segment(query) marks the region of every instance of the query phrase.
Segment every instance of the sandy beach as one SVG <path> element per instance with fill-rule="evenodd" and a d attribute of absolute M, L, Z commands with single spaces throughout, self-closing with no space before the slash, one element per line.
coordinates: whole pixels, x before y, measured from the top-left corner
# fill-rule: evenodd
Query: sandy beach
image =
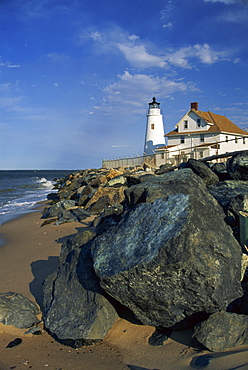
<path fill-rule="evenodd" d="M 39 325 L 42 331 L 41 335 L 25 334 L 26 330 L 18 329 L 12 326 L 0 324 L 0 370 L 33 368 L 38 370 L 46 368 L 56 370 L 78 369 L 87 370 L 131 369 L 136 370 L 181 370 L 198 369 L 221 370 L 248 369 L 248 346 L 242 346 L 220 353 L 213 353 L 206 351 L 200 351 L 190 346 L 191 331 L 179 332 L 174 332 L 164 345 L 158 346 L 152 346 L 148 344 L 148 339 L 156 330 L 152 327 L 139 325 L 126 317 L 119 318 L 102 343 L 95 345 L 76 349 L 62 345 L 54 340 L 43 328 L 42 321 Z M 0 248 L 0 292 L 5 293 L 9 291 L 21 293 L 38 305 L 42 305 L 42 281 L 56 269 L 61 244 L 67 236 L 75 234 L 78 230 L 87 225 L 87 220 L 83 223 L 71 223 L 58 226 L 51 224 L 40 227 L 44 220 L 40 219 L 44 203 L 35 211 L 1 225 L 0 234 L 6 241 Z M 22 344 L 12 348 L 6 348 L 9 342 L 17 338 L 22 338 Z"/>

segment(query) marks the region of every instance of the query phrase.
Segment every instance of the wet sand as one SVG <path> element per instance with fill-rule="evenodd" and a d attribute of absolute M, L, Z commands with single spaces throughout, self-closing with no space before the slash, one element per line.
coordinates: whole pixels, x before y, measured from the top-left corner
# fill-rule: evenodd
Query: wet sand
<path fill-rule="evenodd" d="M 126 369 L 137 370 L 183 370 L 196 369 L 221 370 L 248 369 L 248 346 L 242 346 L 220 353 L 213 353 L 206 351 L 200 351 L 190 346 L 191 331 L 179 332 L 174 332 L 171 338 L 167 340 L 163 346 L 152 346 L 148 344 L 148 338 L 154 333 L 154 328 L 138 324 L 124 316 L 119 318 L 102 343 L 87 347 L 82 347 L 78 349 L 67 347 L 55 341 L 43 328 L 42 321 L 39 325 L 42 331 L 41 335 L 24 334 L 26 330 L 18 329 L 12 326 L 0 324 L 0 370 L 17 369 L 40 369 L 67 370 L 71 369 L 94 370 L 122 370 Z M 51 224 L 42 227 L 41 209 L 1 225 L 0 232 L 6 242 L 0 248 L 0 293 L 11 291 L 20 293 L 32 300 L 35 304 L 42 305 L 42 281 L 56 269 L 62 242 L 70 235 L 74 234 L 83 227 L 87 226 L 87 222 L 83 223 L 71 223 L 58 226 Z M 17 338 L 22 338 L 22 344 L 12 348 L 6 348 L 7 344 Z M 199 367 L 200 363 L 207 364 Z"/>

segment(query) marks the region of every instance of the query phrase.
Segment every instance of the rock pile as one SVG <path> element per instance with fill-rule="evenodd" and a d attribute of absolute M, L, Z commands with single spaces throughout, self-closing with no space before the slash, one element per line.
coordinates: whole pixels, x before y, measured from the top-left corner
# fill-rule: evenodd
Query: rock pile
<path fill-rule="evenodd" d="M 128 308 L 142 324 L 177 330 L 195 326 L 194 340 L 213 351 L 226 349 L 237 344 L 246 343 L 244 332 L 248 331 L 247 311 L 246 277 L 241 281 L 245 268 L 242 259 L 242 248 L 239 242 L 239 212 L 247 208 L 248 190 L 247 180 L 248 166 L 248 152 L 246 151 L 220 166 L 202 163 L 191 159 L 178 170 L 172 171 L 166 167 L 148 172 L 141 168 L 129 168 L 89 170 L 77 172 L 59 182 L 57 198 L 49 208 L 44 210 L 43 217 L 59 223 L 82 220 L 93 214 L 97 216 L 91 225 L 63 244 L 58 269 L 44 282 L 44 322 L 46 327 L 54 336 L 68 344 L 77 345 L 102 340 L 115 321 L 120 306 Z M 240 327 L 232 341 L 223 339 L 224 332 L 232 331 L 233 324 Z M 214 320 L 221 321 L 225 327 L 217 331 Z"/>

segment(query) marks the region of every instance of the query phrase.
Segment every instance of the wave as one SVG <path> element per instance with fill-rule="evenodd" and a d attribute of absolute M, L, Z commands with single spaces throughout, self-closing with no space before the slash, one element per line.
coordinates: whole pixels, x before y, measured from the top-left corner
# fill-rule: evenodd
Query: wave
<path fill-rule="evenodd" d="M 15 187 L 13 189 L 13 181 L 9 192 L 5 190 L 5 194 L 0 195 L 0 224 L 8 220 L 26 212 L 30 212 L 33 206 L 38 202 L 46 200 L 47 196 L 50 192 L 55 192 L 54 187 L 54 181 L 48 180 L 44 177 L 31 177 L 25 180 L 21 179 L 15 183 Z M 14 189 L 14 191 L 11 190 Z"/>

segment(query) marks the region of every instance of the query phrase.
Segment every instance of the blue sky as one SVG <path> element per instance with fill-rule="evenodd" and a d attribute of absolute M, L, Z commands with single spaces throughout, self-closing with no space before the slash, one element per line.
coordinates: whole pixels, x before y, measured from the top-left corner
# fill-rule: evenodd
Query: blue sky
<path fill-rule="evenodd" d="M 164 117 L 165 132 L 171 131 L 193 101 L 199 102 L 199 109 L 225 115 L 241 128 L 248 128 L 248 50 L 247 46 L 248 32 L 248 0 L 159 0 L 155 1 L 145 0 L 41 0 L 0 0 L 0 169 L 71 169 L 100 168 L 102 158 L 114 158 L 143 153 L 147 107 L 154 94 L 161 105 Z"/>

